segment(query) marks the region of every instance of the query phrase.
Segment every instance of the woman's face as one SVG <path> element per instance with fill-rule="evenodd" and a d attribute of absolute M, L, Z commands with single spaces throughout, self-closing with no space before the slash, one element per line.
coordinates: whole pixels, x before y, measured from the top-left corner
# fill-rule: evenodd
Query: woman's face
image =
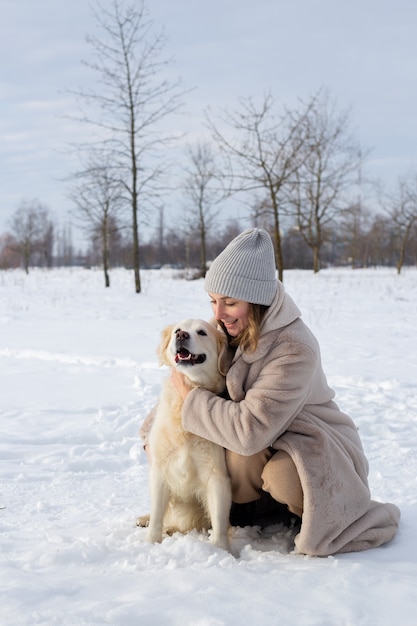
<path fill-rule="evenodd" d="M 213 293 L 209 293 L 209 295 L 214 315 L 217 321 L 222 322 L 229 335 L 236 338 L 241 332 L 247 328 L 249 319 L 249 303 L 244 301 Z"/>

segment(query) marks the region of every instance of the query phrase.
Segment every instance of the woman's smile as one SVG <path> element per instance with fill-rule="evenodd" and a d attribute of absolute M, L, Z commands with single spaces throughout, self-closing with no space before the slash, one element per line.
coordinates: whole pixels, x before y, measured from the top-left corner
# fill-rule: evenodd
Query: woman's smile
<path fill-rule="evenodd" d="M 238 319 L 233 320 L 231 321 L 227 321 L 223 319 L 219 320 L 222 322 L 229 333 L 234 330 L 239 321 Z"/>

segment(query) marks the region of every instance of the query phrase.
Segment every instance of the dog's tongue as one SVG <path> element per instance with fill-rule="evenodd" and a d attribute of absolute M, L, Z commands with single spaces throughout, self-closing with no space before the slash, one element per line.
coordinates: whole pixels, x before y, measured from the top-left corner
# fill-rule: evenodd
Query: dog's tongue
<path fill-rule="evenodd" d="M 192 355 L 187 349 L 183 348 L 181 348 L 177 353 L 175 357 L 175 361 L 177 362 L 181 360 L 190 360 L 192 359 Z"/>

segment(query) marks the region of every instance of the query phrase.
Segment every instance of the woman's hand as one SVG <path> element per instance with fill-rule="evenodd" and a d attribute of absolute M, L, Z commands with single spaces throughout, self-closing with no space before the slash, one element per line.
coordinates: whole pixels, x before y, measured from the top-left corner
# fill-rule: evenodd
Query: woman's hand
<path fill-rule="evenodd" d="M 173 368 L 171 371 L 171 381 L 173 385 L 183 400 L 185 400 L 186 396 L 187 396 L 191 389 L 186 382 L 185 376 Z"/>

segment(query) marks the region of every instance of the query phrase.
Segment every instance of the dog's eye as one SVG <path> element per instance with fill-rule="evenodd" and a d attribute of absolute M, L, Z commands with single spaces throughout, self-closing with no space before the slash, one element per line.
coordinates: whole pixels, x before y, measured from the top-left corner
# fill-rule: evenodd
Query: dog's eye
<path fill-rule="evenodd" d="M 197 333 L 199 335 L 203 336 L 207 336 L 207 335 L 206 331 L 202 330 L 198 330 Z"/>

